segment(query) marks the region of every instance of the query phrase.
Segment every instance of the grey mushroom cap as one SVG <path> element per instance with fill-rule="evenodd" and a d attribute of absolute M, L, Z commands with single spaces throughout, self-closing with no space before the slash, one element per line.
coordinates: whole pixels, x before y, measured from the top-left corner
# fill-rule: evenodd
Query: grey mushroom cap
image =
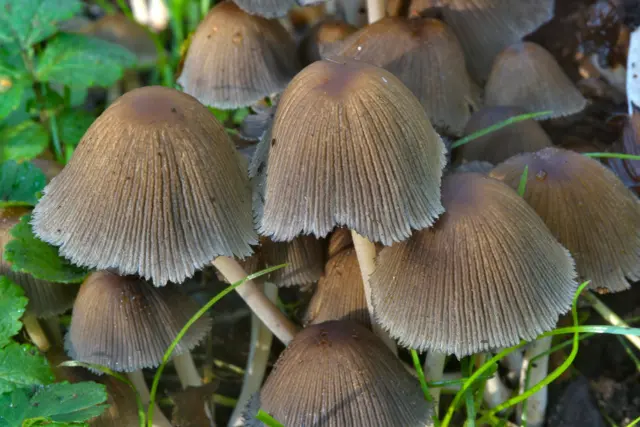
<path fill-rule="evenodd" d="M 624 291 L 630 287 L 627 279 L 633 281 L 640 280 L 640 201 L 611 171 L 599 162 L 575 152 L 554 147 L 516 156 L 499 165 L 490 173 L 491 177 L 503 181 L 514 189 L 518 187 L 523 169 L 528 166 L 528 177 L 523 197 L 541 217 L 560 243 L 567 247 L 574 257 L 578 274 L 582 280 L 590 280 L 590 289 L 606 292 Z"/>
<path fill-rule="evenodd" d="M 260 233 L 277 241 L 287 241 L 302 233 L 324 237 L 337 226 L 344 226 L 357 232 L 372 241 L 387 244 L 408 238 L 412 230 L 430 226 L 443 210 L 440 200 L 440 182 L 445 162 L 445 148 L 418 101 L 400 81 L 386 70 L 355 60 L 333 58 L 315 62 L 297 75 L 281 96 L 272 127 L 261 140 L 250 168 L 255 187 L 254 204 Z"/>
<path fill-rule="evenodd" d="M 281 355 L 260 392 L 260 407 L 286 426 L 324 426 L 341 427 L 364 426 L 382 426 L 423 427 L 430 424 L 432 408 L 425 400 L 417 380 L 374 334 L 359 324 L 347 321 L 330 321 L 307 327 L 299 333 Z M 246 426 L 260 426 L 260 422 L 252 420 Z"/>
<path fill-rule="evenodd" d="M 296 6 L 297 2 L 294 0 L 233 0 L 233 2 L 245 12 L 252 15 L 257 15 L 266 18 L 274 18 L 286 16 L 289 10 Z"/>
<path fill-rule="evenodd" d="M 269 281 L 280 287 L 299 286 L 315 283 L 321 276 L 325 261 L 326 245 L 324 239 L 318 239 L 312 236 L 299 236 L 288 242 L 274 242 L 267 238 L 261 239 L 260 254 L 266 267 L 284 264 L 288 265 L 269 274 Z"/>
<path fill-rule="evenodd" d="M 198 304 L 173 284 L 158 289 L 149 283 L 132 276 L 122 277 L 106 271 L 99 271 L 90 275 L 82 285 L 74 304 L 71 325 L 66 338 L 65 347 L 70 357 L 82 362 L 106 366 L 116 371 L 129 372 L 158 366 L 166 350 L 186 323 L 200 308 Z M 204 315 L 191 327 L 175 348 L 174 354 L 178 355 L 190 350 L 198 344 L 211 329 L 211 320 Z"/>
<path fill-rule="evenodd" d="M 247 173 L 240 165 L 239 156 L 223 127 L 207 109 L 190 96 L 173 89 L 160 87 L 146 87 L 128 92 L 111 105 L 89 128 L 65 169 L 45 187 L 43 196 L 34 210 L 32 222 L 35 234 L 41 239 L 60 248 L 60 254 L 79 265 L 97 269 L 115 269 L 121 274 L 137 274 L 159 286 L 169 282 L 180 283 L 218 256 L 244 257 L 252 253 L 251 244 L 257 243 L 251 211 L 251 191 Z"/>
<path fill-rule="evenodd" d="M 383 249 L 380 253 L 370 282 L 374 316 L 402 346 L 463 356 L 517 344 L 521 340 L 532 340 L 539 334 L 554 327 L 559 315 L 568 310 L 577 286 L 574 263 L 568 251 L 558 243 L 535 211 L 510 187 L 498 181 L 477 173 L 454 173 L 444 178 L 442 192 L 446 212 L 432 228 L 418 231 L 408 240 Z"/>

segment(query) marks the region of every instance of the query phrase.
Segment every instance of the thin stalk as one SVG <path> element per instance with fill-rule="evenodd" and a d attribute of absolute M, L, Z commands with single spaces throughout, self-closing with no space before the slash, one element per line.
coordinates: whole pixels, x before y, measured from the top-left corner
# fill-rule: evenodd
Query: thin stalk
<path fill-rule="evenodd" d="M 58 316 L 47 317 L 49 318 L 40 319 L 40 321 L 46 334 L 50 339 L 51 344 L 55 347 L 62 348 L 63 346 L 63 339 L 60 327 Z"/>
<path fill-rule="evenodd" d="M 386 14 L 386 0 L 367 0 L 367 11 L 368 23 L 371 24 L 380 20 L 384 18 Z"/>
<path fill-rule="evenodd" d="M 520 375 L 520 380 L 519 393 L 522 394 L 526 392 L 529 383 L 538 384 L 547 376 L 548 371 L 549 353 L 541 357 L 536 357 L 542 354 L 548 352 L 551 347 L 552 337 L 546 337 L 534 341 L 525 352 Z M 523 409 L 523 405 L 518 405 L 518 419 L 520 419 L 523 426 L 534 427 L 540 427 L 544 424 L 548 397 L 548 389 L 544 387 L 527 399 L 526 412 Z"/>
<path fill-rule="evenodd" d="M 595 152 L 590 153 L 584 153 L 583 155 L 587 157 L 594 158 L 614 158 L 624 160 L 640 160 L 640 155 L 636 155 L 623 153 L 617 153 Z"/>
<path fill-rule="evenodd" d="M 211 6 L 211 0 L 200 0 L 200 9 L 201 17 L 204 18 L 208 13 Z"/>
<path fill-rule="evenodd" d="M 615 326 L 629 328 L 630 326 L 591 292 L 584 292 L 581 296 L 589 302 L 594 310 L 599 314 L 609 323 Z M 640 351 L 640 338 L 637 336 L 629 335 L 625 335 L 625 338 L 634 346 Z"/>
<path fill-rule="evenodd" d="M 200 387 L 203 383 L 202 379 L 198 371 L 190 351 L 187 351 L 179 355 L 173 356 L 173 362 L 182 387 L 184 390 L 188 387 Z"/>
<path fill-rule="evenodd" d="M 427 355 L 424 366 L 424 372 L 427 382 L 436 382 L 442 380 L 447 356 L 446 354 L 436 351 L 430 351 Z M 429 390 L 434 406 L 434 412 L 438 417 L 439 413 L 439 406 L 441 389 L 432 387 Z"/>
<path fill-rule="evenodd" d="M 375 269 L 376 249 L 375 244 L 370 241 L 356 232 L 352 230 L 351 234 L 359 265 L 364 286 L 366 300 L 373 331 L 397 357 L 398 351 L 395 342 L 389 335 L 380 325 L 375 319 L 372 304 L 370 281 L 370 277 Z"/>
<path fill-rule="evenodd" d="M 149 389 L 143 375 L 142 370 L 138 370 L 138 371 L 127 373 L 127 377 L 136 390 L 139 397 L 145 407 L 149 405 L 150 401 L 150 394 Z M 150 427 L 172 427 L 171 423 L 165 416 L 155 402 L 153 403 L 154 411 L 154 417 Z M 144 422 L 143 418 L 142 422 Z"/>
<path fill-rule="evenodd" d="M 243 298 L 249 307 L 272 332 L 278 338 L 287 346 L 298 330 L 297 326 L 290 321 L 277 307 L 272 301 L 267 298 L 254 281 L 247 280 L 243 283 L 234 289 Z M 248 275 L 238 261 L 232 258 L 223 256 L 215 259 L 212 263 L 230 283 L 235 283 L 241 281 Z"/>
<path fill-rule="evenodd" d="M 33 314 L 26 312 L 22 318 L 22 322 L 24 327 L 27 334 L 31 340 L 41 352 L 45 352 L 50 349 L 51 345 L 46 334 L 42 328 L 38 320 Z"/>

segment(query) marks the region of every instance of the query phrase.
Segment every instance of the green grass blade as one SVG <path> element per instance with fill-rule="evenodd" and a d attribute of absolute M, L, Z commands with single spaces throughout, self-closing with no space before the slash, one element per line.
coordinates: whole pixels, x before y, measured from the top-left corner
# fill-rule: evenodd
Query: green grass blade
<path fill-rule="evenodd" d="M 582 154 L 587 157 L 594 158 L 613 158 L 625 160 L 640 160 L 640 155 L 636 155 L 623 153 L 615 153 L 595 152 Z"/>
<path fill-rule="evenodd" d="M 526 165 L 520 178 L 519 184 L 518 187 L 518 196 L 523 197 L 526 190 L 526 186 L 528 178 L 528 165 Z"/>
<path fill-rule="evenodd" d="M 425 399 L 429 402 L 433 403 L 433 399 L 432 399 L 422 366 L 419 359 L 419 356 L 416 350 L 412 349 L 410 351 L 412 358 L 413 364 L 417 374 Z"/>
<path fill-rule="evenodd" d="M 640 417 L 638 417 L 626 426 L 627 427 L 633 427 L 639 425 L 640 425 Z"/>
<path fill-rule="evenodd" d="M 256 419 L 263 422 L 265 424 L 270 427 L 284 427 L 284 425 L 282 424 L 274 418 L 269 414 L 261 409 L 259 409 L 257 416 L 256 414 Z"/>

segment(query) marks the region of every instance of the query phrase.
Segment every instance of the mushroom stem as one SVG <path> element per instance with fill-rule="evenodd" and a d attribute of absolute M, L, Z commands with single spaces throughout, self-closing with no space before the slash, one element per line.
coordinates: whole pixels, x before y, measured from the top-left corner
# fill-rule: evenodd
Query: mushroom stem
<path fill-rule="evenodd" d="M 201 386 L 203 382 L 192 357 L 191 352 L 188 351 L 173 357 L 173 362 L 182 387 L 184 390 L 188 387 L 196 387 Z"/>
<path fill-rule="evenodd" d="M 51 346 L 46 334 L 42 328 L 37 318 L 33 314 L 29 313 L 25 313 L 22 319 L 22 322 L 27 333 L 32 342 L 36 345 L 40 351 L 45 352 L 49 350 Z"/>
<path fill-rule="evenodd" d="M 248 280 L 241 285 L 235 288 L 236 292 L 243 298 L 249 307 L 272 332 L 278 338 L 286 345 L 292 340 L 298 329 L 277 307 L 274 303 L 267 298 L 255 282 Z M 215 259 L 212 263 L 230 283 L 234 283 L 244 279 L 248 276 L 241 265 L 234 259 L 226 256 L 222 256 Z"/>
<path fill-rule="evenodd" d="M 367 11 L 368 23 L 371 24 L 380 20 L 385 17 L 386 11 L 386 4 L 385 0 L 367 0 Z"/>
<path fill-rule="evenodd" d="M 591 292 L 583 292 L 582 297 L 588 301 L 596 312 L 602 316 L 604 320 L 614 326 L 630 328 L 630 326 Z M 640 350 L 640 336 L 625 335 L 625 338 L 638 349 Z"/>
<path fill-rule="evenodd" d="M 549 355 L 548 354 L 536 359 L 535 363 L 532 363 L 532 359 L 538 355 L 549 350 L 551 346 L 551 337 L 545 337 L 532 342 L 524 354 L 522 368 L 520 374 L 520 394 L 524 393 L 527 389 L 543 380 L 546 376 L 548 372 Z M 547 403 L 548 389 L 545 387 L 527 399 L 527 405 L 526 422 L 528 427 L 541 427 L 544 423 Z M 518 419 L 522 418 L 522 406 L 518 405 Z M 529 369 L 529 376 L 527 382 L 527 372 Z"/>
<path fill-rule="evenodd" d="M 149 12 L 146 0 L 132 0 L 130 5 L 134 19 L 141 25 L 146 25 L 149 20 Z"/>
<path fill-rule="evenodd" d="M 53 346 L 61 348 L 63 347 L 63 340 L 58 316 L 46 317 L 48 318 L 41 319 L 42 324 L 46 334 L 46 336 L 50 337 L 50 340 Z"/>
<path fill-rule="evenodd" d="M 251 333 L 250 350 L 244 376 L 242 389 L 227 427 L 238 427 L 243 425 L 242 416 L 251 397 L 260 389 L 265 373 L 270 352 L 272 340 L 272 333 L 260 320 L 254 313 L 251 318 Z M 264 288 L 265 295 L 272 301 L 276 302 L 278 291 L 277 287 L 273 284 L 269 283 L 265 283 Z"/>
<path fill-rule="evenodd" d="M 427 382 L 438 381 L 442 380 L 444 374 L 444 370 L 447 354 L 436 351 L 430 351 L 427 355 L 424 366 L 424 373 Z M 429 390 L 433 400 L 433 405 L 436 416 L 439 414 L 439 401 L 441 389 L 432 386 Z"/>
<path fill-rule="evenodd" d="M 493 376 L 486 381 L 483 396 L 484 400 L 489 408 L 494 408 L 508 400 L 511 395 L 512 391 L 503 383 L 500 377 L 497 372 Z"/>
<path fill-rule="evenodd" d="M 373 331 L 396 356 L 397 354 L 397 348 L 395 342 L 383 328 L 375 320 L 372 304 L 370 283 L 369 279 L 375 268 L 376 250 L 375 244 L 371 242 L 366 238 L 360 235 L 355 231 L 351 230 L 351 234 L 358 261 L 364 285 L 365 295 L 368 310 Z"/>
<path fill-rule="evenodd" d="M 150 399 L 150 393 L 141 369 L 137 371 L 126 373 L 129 380 L 133 385 L 141 400 L 145 408 L 149 405 Z M 160 409 L 154 401 L 153 422 L 153 427 L 172 427 L 171 423 Z"/>

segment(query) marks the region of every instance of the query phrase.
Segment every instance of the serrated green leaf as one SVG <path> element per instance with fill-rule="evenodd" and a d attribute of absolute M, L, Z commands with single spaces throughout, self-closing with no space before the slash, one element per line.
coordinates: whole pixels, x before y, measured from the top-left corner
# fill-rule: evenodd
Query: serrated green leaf
<path fill-rule="evenodd" d="M 28 410 L 29 396 L 26 389 L 17 389 L 10 393 L 0 394 L 0 427 L 11 427 L 22 426 L 22 423 L 25 418 L 26 411 Z"/>
<path fill-rule="evenodd" d="M 95 117 L 89 113 L 81 110 L 65 110 L 58 117 L 58 125 L 62 142 L 69 145 L 76 146 L 79 142 L 84 134 L 95 119 Z"/>
<path fill-rule="evenodd" d="M 0 0 L 0 43 L 16 43 L 25 49 L 47 38 L 56 33 L 56 24 L 61 21 L 70 18 L 81 10 L 82 4 L 79 0 Z"/>
<path fill-rule="evenodd" d="M 64 84 L 72 87 L 109 86 L 118 81 L 122 76 L 124 69 L 133 67 L 135 63 L 135 55 L 120 45 L 78 34 L 66 34 L 62 33 L 51 39 L 39 60 L 35 75 L 40 81 Z"/>
<path fill-rule="evenodd" d="M 0 349 L 0 394 L 15 390 L 19 388 L 37 385 L 45 385 L 53 382 L 55 378 L 45 357 L 41 355 L 37 348 L 28 344 L 20 344 L 13 342 Z"/>
<path fill-rule="evenodd" d="M 40 124 L 31 120 L 27 120 L 17 125 L 8 127 L 0 130 L 0 161 L 15 160 L 29 160 L 36 157 L 46 149 L 49 143 L 49 135 L 46 129 Z"/>
<path fill-rule="evenodd" d="M 17 51 L 4 47 L 0 47 L 0 119 L 3 119 L 18 108 L 21 104 L 26 89 L 30 84 L 28 73 L 24 67 L 24 64 Z"/>
<path fill-rule="evenodd" d="M 0 164 L 0 208 L 15 206 L 34 206 L 37 202 L 38 196 L 46 184 L 46 177 L 40 169 L 28 162 L 18 163 L 14 160 L 8 160 Z"/>
<path fill-rule="evenodd" d="M 18 333 L 22 327 L 20 319 L 24 313 L 28 301 L 22 288 L 12 282 L 6 276 L 0 276 L 0 349 L 10 342 L 12 337 Z"/>
<path fill-rule="evenodd" d="M 19 223 L 12 228 L 10 232 L 13 239 L 9 241 L 5 247 L 4 259 L 12 264 L 12 270 L 30 274 L 36 278 L 52 282 L 63 283 L 80 283 L 87 277 L 88 271 L 71 263 L 59 255 L 58 248 L 40 240 L 34 234 L 30 223 L 32 215 L 26 215 L 21 218 Z"/>

